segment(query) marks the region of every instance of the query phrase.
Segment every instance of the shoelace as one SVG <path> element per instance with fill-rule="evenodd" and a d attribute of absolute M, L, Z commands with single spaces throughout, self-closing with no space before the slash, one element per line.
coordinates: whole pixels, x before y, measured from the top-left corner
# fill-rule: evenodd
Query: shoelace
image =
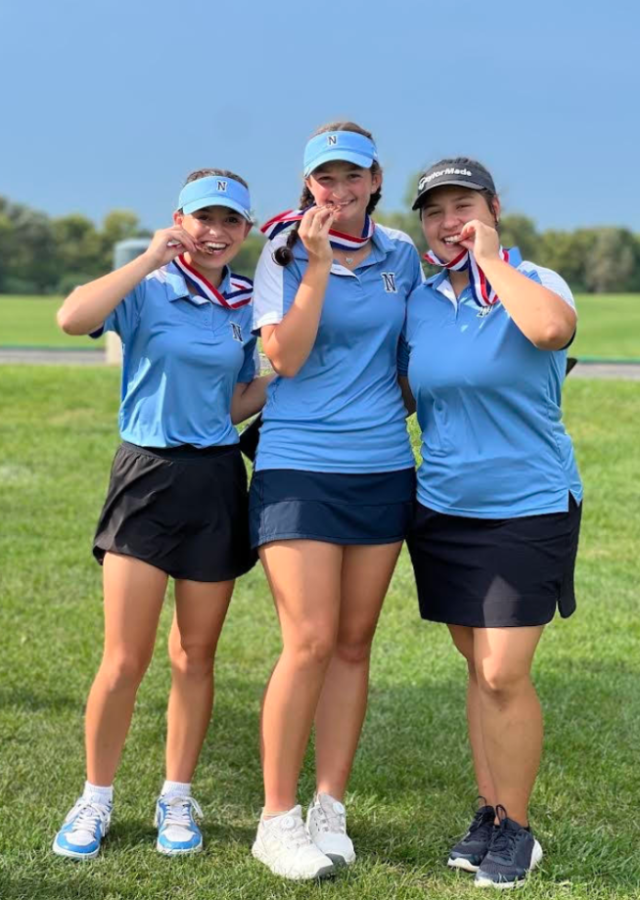
<path fill-rule="evenodd" d="M 492 856 L 497 856 L 506 862 L 510 861 L 515 850 L 517 832 L 513 828 L 507 817 L 506 809 L 499 804 L 496 808 L 496 814 L 501 822 L 495 831 L 489 849 Z"/>
<path fill-rule="evenodd" d="M 494 815 L 486 813 L 486 810 L 479 809 L 475 814 L 473 819 L 469 827 L 469 835 L 482 831 L 488 831 L 490 834 L 493 830 Z"/>
<path fill-rule="evenodd" d="M 191 810 L 193 809 L 197 817 L 201 818 L 203 814 L 201 808 L 195 799 L 191 797 L 186 797 L 178 796 L 176 797 L 171 797 L 163 801 L 168 808 L 165 818 L 163 822 L 163 826 L 172 826 L 189 827 L 191 824 Z"/>
<path fill-rule="evenodd" d="M 72 822 L 71 832 L 84 831 L 93 832 L 98 824 L 104 825 L 108 816 L 109 808 L 101 804 L 80 799 L 69 815 L 68 819 Z"/>
<path fill-rule="evenodd" d="M 322 831 L 326 833 L 346 833 L 346 815 L 344 809 L 341 803 L 339 808 L 336 808 L 337 804 L 335 801 L 325 801 L 323 804 L 318 797 L 316 805 L 320 812 L 320 820 Z"/>

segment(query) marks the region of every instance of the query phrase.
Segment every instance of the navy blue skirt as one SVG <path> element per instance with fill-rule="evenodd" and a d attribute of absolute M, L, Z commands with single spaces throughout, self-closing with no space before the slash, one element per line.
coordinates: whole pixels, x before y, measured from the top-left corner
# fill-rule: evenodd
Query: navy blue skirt
<path fill-rule="evenodd" d="M 249 497 L 251 547 L 256 547 L 275 541 L 300 539 L 315 540 L 344 545 L 383 544 L 403 541 L 411 524 L 415 491 L 415 469 L 409 468 L 393 472 L 365 474 L 322 473 L 284 469 L 270 469 L 254 472 Z"/>

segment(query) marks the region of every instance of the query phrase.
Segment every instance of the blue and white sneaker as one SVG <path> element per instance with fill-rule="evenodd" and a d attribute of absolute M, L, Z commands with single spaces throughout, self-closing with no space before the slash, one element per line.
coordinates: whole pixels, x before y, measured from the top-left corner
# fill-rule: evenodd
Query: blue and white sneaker
<path fill-rule="evenodd" d="M 112 807 L 111 802 L 107 805 L 93 801 L 89 798 L 81 797 L 67 815 L 62 827 L 55 837 L 53 844 L 53 852 L 61 856 L 76 859 L 91 859 L 96 857 L 99 853 L 102 841 L 109 831 Z"/>
<path fill-rule="evenodd" d="M 196 817 L 202 818 L 202 810 L 196 801 L 191 797 L 176 795 L 168 795 L 159 797 L 156 807 L 155 823 L 158 829 L 157 850 L 166 855 L 182 855 L 200 851 L 203 847 L 203 839 L 201 831 L 196 822 Z"/>

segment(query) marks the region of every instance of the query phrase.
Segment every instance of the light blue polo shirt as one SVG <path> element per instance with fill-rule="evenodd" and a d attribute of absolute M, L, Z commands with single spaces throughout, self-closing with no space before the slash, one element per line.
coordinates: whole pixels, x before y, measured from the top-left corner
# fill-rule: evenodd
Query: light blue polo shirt
<path fill-rule="evenodd" d="M 123 369 L 119 425 L 122 439 L 138 445 L 152 447 L 172 447 L 188 443 L 200 448 L 238 443 L 238 436 L 230 417 L 231 398 L 236 384 L 251 382 L 259 368 L 255 338 L 251 332 L 251 303 L 233 311 L 214 304 L 205 298 L 192 296 L 182 275 L 172 262 L 149 275 L 121 301 L 94 336 L 110 330 L 116 332 L 123 341 Z M 219 291 L 230 291 L 233 274 L 227 269 Z"/>
<path fill-rule="evenodd" d="M 561 388 L 565 375 L 567 350 L 550 351 L 537 349 L 520 331 L 501 304 L 481 309 L 475 304 L 467 287 L 457 300 L 446 273 L 440 273 L 413 292 L 408 303 L 405 337 L 401 348 L 399 368 L 402 374 L 407 371 L 422 434 L 422 462 L 418 471 L 418 500 L 422 505 L 449 515 L 485 518 L 505 518 L 567 511 L 570 492 L 579 503 L 583 493 L 571 442 L 561 420 Z M 524 261 L 517 270 L 555 292 L 574 308 L 574 301 L 567 283 L 554 272 Z"/>
<path fill-rule="evenodd" d="M 397 380 L 397 348 L 405 317 L 407 297 L 422 282 L 422 270 L 416 249 L 407 234 L 376 225 L 371 253 L 353 272 L 334 261 L 328 281 L 316 341 L 306 362 L 293 378 L 278 376 L 269 386 L 255 469 L 293 469 L 317 472 L 360 473 L 395 471 L 415 465 L 406 428 L 406 414 Z M 253 330 L 280 322 L 292 305 L 308 264 L 308 255 L 300 239 L 294 244 L 292 262 L 284 268 L 274 261 L 273 252 L 287 241 L 286 232 L 265 245 L 255 274 Z"/>

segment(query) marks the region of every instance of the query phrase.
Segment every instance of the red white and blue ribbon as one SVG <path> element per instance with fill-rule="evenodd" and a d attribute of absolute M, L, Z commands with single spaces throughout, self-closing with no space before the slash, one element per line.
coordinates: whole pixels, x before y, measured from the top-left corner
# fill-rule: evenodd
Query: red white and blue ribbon
<path fill-rule="evenodd" d="M 195 287 L 199 295 L 204 297 L 213 303 L 228 309 L 237 309 L 250 303 L 253 295 L 253 283 L 251 279 L 232 273 L 230 277 L 231 290 L 221 292 L 200 273 L 186 261 L 184 253 L 173 260 L 174 263 L 189 284 Z"/>
<path fill-rule="evenodd" d="M 356 250 L 361 248 L 370 241 L 375 230 L 375 224 L 367 214 L 365 221 L 361 237 L 356 237 L 331 229 L 329 233 L 331 246 L 339 249 Z M 260 230 L 271 241 L 278 235 L 290 227 L 292 223 L 299 221 L 311 206 L 306 209 L 289 210 L 274 217 L 265 223 Z"/>
<path fill-rule="evenodd" d="M 429 251 L 424 255 L 424 259 L 434 266 L 443 268 L 452 271 L 459 271 L 468 270 L 471 290 L 473 298 L 477 305 L 484 307 L 491 306 L 499 302 L 499 297 L 493 289 L 471 252 L 465 249 L 450 262 L 442 262 L 433 252 Z M 519 253 L 515 247 L 509 250 L 499 246 L 499 257 L 505 262 L 517 265 L 519 261 Z"/>

